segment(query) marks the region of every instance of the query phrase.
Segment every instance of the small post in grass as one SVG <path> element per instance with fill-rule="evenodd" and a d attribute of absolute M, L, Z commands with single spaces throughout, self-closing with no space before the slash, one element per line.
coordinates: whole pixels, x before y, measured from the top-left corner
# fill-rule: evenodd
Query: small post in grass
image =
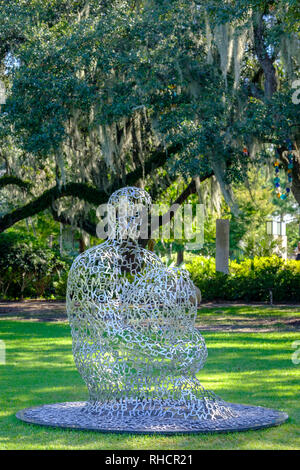
<path fill-rule="evenodd" d="M 269 296 L 270 300 L 270 305 L 273 305 L 273 293 L 272 289 L 269 289 L 269 294 L 270 298 Z"/>
<path fill-rule="evenodd" d="M 216 271 L 226 273 L 224 274 L 229 274 L 229 219 L 217 219 L 216 222 Z"/>

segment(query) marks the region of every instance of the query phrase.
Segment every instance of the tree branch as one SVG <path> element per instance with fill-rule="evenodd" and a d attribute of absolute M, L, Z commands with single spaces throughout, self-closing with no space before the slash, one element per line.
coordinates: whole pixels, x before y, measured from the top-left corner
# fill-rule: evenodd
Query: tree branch
<path fill-rule="evenodd" d="M 99 204 L 106 202 L 107 198 L 106 193 L 83 183 L 69 183 L 61 188 L 56 186 L 44 192 L 41 196 L 22 207 L 16 209 L 0 218 L 0 233 L 12 226 L 19 221 L 43 211 L 52 206 L 53 202 L 63 197 L 72 196 L 77 197 L 93 204 Z"/>
<path fill-rule="evenodd" d="M 173 205 L 177 205 L 180 206 L 191 194 L 195 194 L 197 190 L 194 178 L 187 187 L 183 191 L 174 202 Z M 152 229 L 154 231 L 160 227 L 171 221 L 175 214 L 176 210 L 168 211 L 164 214 L 158 217 L 157 224 L 153 224 Z M 211 170 L 206 173 L 200 176 L 199 178 L 201 182 L 209 178 L 215 173 Z M 141 240 L 141 244 L 144 248 L 147 244 L 149 239 Z"/>
<path fill-rule="evenodd" d="M 96 230 L 96 224 L 95 224 L 87 219 L 83 218 L 81 218 L 76 220 L 76 227 L 83 230 L 89 234 L 95 237 L 97 237 Z M 62 214 L 59 215 L 57 211 L 53 208 L 51 208 L 51 212 L 54 220 L 61 223 L 65 225 L 72 225 L 72 221 L 66 216 Z"/>
<path fill-rule="evenodd" d="M 16 209 L 0 218 L 0 233 L 12 226 L 19 221 L 36 214 L 52 206 L 53 202 L 64 197 L 77 197 L 92 204 L 97 205 L 107 202 L 108 196 L 107 192 L 98 189 L 90 185 L 82 183 L 68 183 L 60 188 L 56 186 L 46 191 L 40 196 L 22 207 Z M 153 152 L 145 164 L 144 169 L 144 173 L 142 167 L 137 168 L 128 174 L 125 179 L 120 178 L 115 180 L 109 191 L 110 193 L 123 186 L 136 184 L 141 177 L 150 173 L 155 169 L 164 165 L 168 157 L 180 150 L 180 145 L 174 145 L 168 149 L 168 151 L 160 148 Z"/>
<path fill-rule="evenodd" d="M 254 48 L 260 64 L 263 70 L 265 78 L 265 95 L 267 99 L 271 98 L 274 92 L 276 92 L 278 84 L 277 81 L 275 68 L 273 64 L 273 59 L 269 56 L 264 39 L 264 35 L 265 27 L 263 17 L 263 13 L 258 14 L 254 13 L 253 19 L 254 29 Z"/>
<path fill-rule="evenodd" d="M 15 185 L 19 187 L 20 189 L 29 190 L 31 186 L 32 186 L 30 182 L 24 181 L 17 177 L 13 176 L 5 175 L 0 178 L 0 190 L 8 185 Z"/>
<path fill-rule="evenodd" d="M 144 169 L 140 166 L 128 174 L 125 179 L 119 178 L 113 183 L 111 188 L 111 192 L 125 185 L 129 186 L 134 184 L 141 178 L 151 173 L 156 169 L 163 166 L 166 162 L 169 157 L 179 152 L 182 148 L 181 144 L 173 145 L 167 149 L 164 149 L 161 147 L 156 150 L 152 152 L 151 157 L 145 162 Z"/>
<path fill-rule="evenodd" d="M 84 230 L 91 235 L 97 237 L 96 230 L 96 224 L 86 219 L 81 218 L 76 221 L 76 226 L 81 229 Z M 189 195 L 196 193 L 196 186 L 194 178 L 187 187 L 183 191 L 173 203 L 180 205 L 187 199 Z M 176 211 L 168 211 L 167 213 L 159 217 L 157 226 L 154 228 L 156 229 L 169 222 L 174 216 Z M 72 225 L 72 221 L 66 216 L 62 214 L 58 215 L 57 211 L 52 207 L 51 210 L 54 220 L 62 223 L 68 225 Z M 203 181 L 213 175 L 213 171 L 207 173 L 200 177 L 200 181 Z M 150 239 L 144 239 L 140 241 L 141 246 L 145 247 Z"/>

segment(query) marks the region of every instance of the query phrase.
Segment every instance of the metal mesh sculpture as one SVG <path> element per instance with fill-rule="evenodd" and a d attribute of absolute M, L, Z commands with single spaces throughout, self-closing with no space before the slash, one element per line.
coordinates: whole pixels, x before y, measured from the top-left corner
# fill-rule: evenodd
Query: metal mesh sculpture
<path fill-rule="evenodd" d="M 207 355 L 204 339 L 195 327 L 196 305 L 195 289 L 186 272 L 165 267 L 157 256 L 139 246 L 137 239 L 141 223 L 141 214 L 152 204 L 149 195 L 143 190 L 136 188 L 125 188 L 112 194 L 109 202 L 117 214 L 116 220 L 111 216 L 108 221 L 109 237 L 107 241 L 87 251 L 75 259 L 69 274 L 67 294 L 67 310 L 72 332 L 74 357 L 77 367 L 89 390 L 89 401 L 56 403 L 20 410 L 16 415 L 21 421 L 42 425 L 76 429 L 87 429 L 104 432 L 159 433 L 167 434 L 238 431 L 276 426 L 286 421 L 288 417 L 287 413 L 263 407 L 226 403 L 211 392 L 204 389 L 196 378 L 196 374 L 204 365 Z"/>
<path fill-rule="evenodd" d="M 204 365 L 207 355 L 204 339 L 194 326 L 197 309 L 195 288 L 186 271 L 166 267 L 156 255 L 139 246 L 136 236 L 141 220 L 141 208 L 150 209 L 151 199 L 147 192 L 139 188 L 127 187 L 112 194 L 108 203 L 116 210 L 117 220 L 109 219 L 110 234 L 107 241 L 86 251 L 75 259 L 69 274 L 67 294 L 67 309 L 73 340 L 73 352 L 76 365 L 89 390 L 89 398 L 84 410 L 105 417 L 105 422 L 113 424 L 121 420 L 151 419 L 154 423 L 159 418 L 180 420 L 182 426 L 186 422 L 202 420 L 227 419 L 236 415 L 234 410 L 212 392 L 204 390 L 195 375 Z M 121 210 L 126 204 L 126 211 Z"/>

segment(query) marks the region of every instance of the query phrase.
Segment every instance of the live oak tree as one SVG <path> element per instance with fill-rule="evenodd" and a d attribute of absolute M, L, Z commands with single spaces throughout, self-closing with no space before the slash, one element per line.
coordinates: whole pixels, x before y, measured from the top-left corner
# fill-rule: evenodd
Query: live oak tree
<path fill-rule="evenodd" d="M 299 20 L 297 5 L 293 0 L 276 2 L 256 0 L 214 1 L 169 0 L 119 1 L 75 1 L 13 0 L 8 3 L 0 0 L 0 55 L 3 77 L 8 85 L 8 100 L 1 114 L 1 145 L 0 152 L 4 173 L 0 181 L 8 203 L 7 210 L 0 216 L 0 231 L 4 230 L 21 220 L 49 208 L 55 220 L 76 225 L 94 235 L 96 224 L 95 208 L 106 200 L 112 191 L 125 185 L 141 185 L 148 189 L 155 200 L 181 175 L 186 179 L 186 188 L 178 195 L 177 202 L 183 203 L 190 194 L 195 193 L 200 182 L 215 175 L 226 201 L 233 213 L 238 214 L 238 209 L 232 195 L 230 183 L 246 178 L 248 166 L 269 163 L 274 148 L 278 150 L 283 168 L 287 168 L 287 139 L 292 140 L 294 156 L 292 192 L 300 204 L 299 106 L 295 87 L 299 73 Z M 18 197 L 18 205 L 10 200 L 12 194 Z"/>

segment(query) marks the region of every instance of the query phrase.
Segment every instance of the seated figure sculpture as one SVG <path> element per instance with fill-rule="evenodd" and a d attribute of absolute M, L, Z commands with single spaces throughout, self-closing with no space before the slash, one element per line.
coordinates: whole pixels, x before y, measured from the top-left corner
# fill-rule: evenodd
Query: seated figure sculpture
<path fill-rule="evenodd" d="M 113 193 L 108 202 L 116 209 L 117 221 L 109 220 L 109 226 L 114 228 L 105 242 L 88 250 L 76 258 L 69 273 L 67 295 L 67 310 L 72 334 L 74 359 L 79 372 L 88 387 L 89 399 L 84 411 L 98 414 L 111 421 L 147 417 L 155 423 L 155 418 L 188 420 L 225 419 L 234 416 L 232 409 L 212 392 L 205 390 L 195 376 L 205 363 L 207 352 L 204 339 L 195 327 L 195 319 L 197 311 L 196 290 L 186 271 L 172 268 L 167 268 L 155 254 L 141 247 L 136 237 L 140 222 L 140 213 L 133 208 L 138 207 L 150 208 L 151 202 L 149 194 L 140 188 L 127 187 Z M 124 203 L 133 210 L 123 217 L 120 208 Z"/>

